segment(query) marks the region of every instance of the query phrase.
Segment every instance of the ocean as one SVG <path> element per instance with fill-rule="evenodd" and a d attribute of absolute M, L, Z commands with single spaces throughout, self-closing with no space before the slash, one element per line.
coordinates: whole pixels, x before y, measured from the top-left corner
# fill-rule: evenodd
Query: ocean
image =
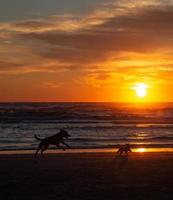
<path fill-rule="evenodd" d="M 55 134 L 62 128 L 67 130 L 71 136 L 66 142 L 73 148 L 80 148 L 84 149 L 89 148 L 112 148 L 120 146 L 118 145 L 129 143 L 133 147 L 156 147 L 169 148 L 173 147 L 173 103 L 147 103 L 143 104 L 110 103 L 0 103 L 0 150 L 17 150 L 36 149 L 38 142 L 34 137 L 35 134 L 42 138 Z"/>

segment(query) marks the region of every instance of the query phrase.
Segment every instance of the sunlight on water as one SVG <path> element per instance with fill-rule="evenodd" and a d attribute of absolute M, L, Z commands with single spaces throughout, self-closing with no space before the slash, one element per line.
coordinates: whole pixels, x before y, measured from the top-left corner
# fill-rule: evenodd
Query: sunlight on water
<path fill-rule="evenodd" d="M 135 151 L 138 152 L 142 152 L 140 153 L 145 152 L 146 152 L 146 148 L 139 148 Z"/>
<path fill-rule="evenodd" d="M 114 149 L 115 148 L 102 148 L 94 149 L 90 148 L 92 149 L 71 149 L 65 152 L 65 154 L 78 153 L 112 153 L 116 154 L 118 148 Z M 146 153 L 171 153 L 173 152 L 173 148 L 132 148 L 132 153 L 129 154 L 133 156 L 133 153 L 137 154 L 142 154 L 142 155 Z M 0 155 L 5 154 L 9 155 L 18 154 L 33 154 L 36 152 L 33 150 L 15 150 L 11 151 L 7 150 L 5 151 L 0 151 Z M 56 150 L 51 149 L 44 153 L 47 154 L 64 154 L 64 151 L 56 149 Z"/>
<path fill-rule="evenodd" d="M 173 152 L 173 148 L 134 148 L 133 150 L 132 148 L 132 152 L 144 153 L 147 152 Z"/>
<path fill-rule="evenodd" d="M 36 149 L 39 144 L 32 135 L 36 134 L 43 138 L 53 135 L 61 128 L 65 129 L 73 136 L 67 140 L 68 144 L 74 149 L 85 149 L 118 148 L 119 145 L 130 144 L 136 153 L 140 151 L 136 148 L 146 148 L 146 152 L 173 151 L 169 148 L 173 146 L 173 103 L 165 103 L 163 104 L 153 103 L 134 104 L 106 103 L 28 103 L 10 103 L 6 104 L 0 104 L 0 115 L 1 119 L 0 130 L 0 150 L 23 150 Z"/>

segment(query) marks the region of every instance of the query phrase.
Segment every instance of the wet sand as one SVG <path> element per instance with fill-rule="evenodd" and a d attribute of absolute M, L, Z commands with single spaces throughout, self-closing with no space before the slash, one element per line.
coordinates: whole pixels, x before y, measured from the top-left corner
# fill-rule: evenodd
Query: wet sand
<path fill-rule="evenodd" d="M 93 200 L 134 199 L 138 200 L 159 199 L 173 199 L 173 153 L 133 153 L 128 157 L 115 157 L 115 154 L 110 152 L 101 153 L 97 152 L 91 153 L 72 153 L 50 154 L 46 154 L 44 158 L 34 159 L 32 154 L 0 154 L 0 177 L 1 199 L 4 200 L 57 200 L 55 199 L 62 200 Z"/>

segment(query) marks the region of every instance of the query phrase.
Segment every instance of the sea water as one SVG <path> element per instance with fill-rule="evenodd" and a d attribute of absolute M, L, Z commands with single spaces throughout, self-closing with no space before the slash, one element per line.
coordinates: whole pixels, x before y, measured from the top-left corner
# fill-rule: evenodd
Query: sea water
<path fill-rule="evenodd" d="M 173 103 L 144 103 L 139 104 L 134 103 L 132 104 L 122 103 L 0 103 L 0 150 L 7 150 L 34 149 L 38 146 L 38 142 L 34 137 L 35 134 L 42 138 L 56 134 L 61 129 L 67 130 L 71 136 L 70 138 L 66 139 L 67 143 L 73 148 L 80 148 L 84 149 L 89 148 L 115 148 L 122 144 L 130 143 L 134 147 L 147 147 L 154 148 L 158 147 L 167 148 L 173 147 Z"/>

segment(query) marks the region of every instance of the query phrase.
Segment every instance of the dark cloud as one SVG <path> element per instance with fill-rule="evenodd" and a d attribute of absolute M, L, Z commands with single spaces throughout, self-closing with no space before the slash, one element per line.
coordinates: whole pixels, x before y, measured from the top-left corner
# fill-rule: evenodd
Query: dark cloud
<path fill-rule="evenodd" d="M 71 70 L 89 68 L 94 68 L 100 65 L 101 67 L 110 68 L 107 64 L 105 66 L 103 63 L 115 62 L 114 68 L 119 68 L 117 63 L 120 61 L 133 61 L 133 55 L 129 56 L 128 53 L 137 53 L 145 55 L 151 52 L 156 52 L 162 49 L 172 49 L 173 41 L 172 37 L 173 31 L 172 20 L 173 22 L 173 6 L 159 6 L 148 6 L 144 8 L 137 9 L 127 12 L 123 12 L 119 15 L 112 13 L 110 17 L 106 17 L 105 13 L 100 19 L 102 21 L 91 26 L 85 25 L 81 22 L 93 19 L 98 20 L 98 13 L 96 18 L 95 16 L 86 17 L 79 22 L 73 24 L 77 27 L 71 30 L 71 26 L 69 16 L 67 21 L 62 19 L 62 21 L 51 21 L 47 18 L 38 20 L 24 21 L 16 22 L 8 25 L 13 31 L 12 34 L 14 41 L 24 47 L 26 54 L 34 55 L 33 64 L 30 61 L 30 66 L 45 70 L 51 68 L 54 70 L 61 68 Z M 15 63 L 5 63 L 0 66 L 2 70 L 6 64 L 6 69 L 11 67 L 14 68 L 21 67 L 24 65 L 19 65 Z M 130 64 L 124 66 L 130 70 L 133 68 L 144 68 L 147 66 L 132 66 Z M 56 26 L 63 27 L 63 24 L 65 28 L 60 30 Z M 46 66 L 46 62 L 50 63 L 51 61 L 55 64 L 47 64 L 47 69 Z M 24 64 L 26 57 L 22 62 Z M 26 59 L 26 68 L 28 62 Z M 105 20 L 103 17 L 105 14 Z M 68 31 L 68 25 L 70 26 Z M 43 59 L 45 62 L 43 65 Z M 123 62 L 122 64 L 121 69 L 123 66 Z"/>
<path fill-rule="evenodd" d="M 167 47 L 171 46 L 173 42 L 172 40 L 173 28 L 172 24 L 173 18 L 173 7 L 155 7 L 153 8 L 145 9 L 138 12 L 113 17 L 108 20 L 101 25 L 98 25 L 89 29 L 81 31 L 66 32 L 51 30 L 53 31 L 38 32 L 26 33 L 20 34 L 20 37 L 25 39 L 34 41 L 38 40 L 46 44 L 50 44 L 49 48 L 43 50 L 41 48 L 39 53 L 42 56 L 67 62 L 72 62 L 76 63 L 83 62 L 87 62 L 102 61 L 107 59 L 113 53 L 115 54 L 123 51 L 132 52 L 147 52 L 156 50 L 160 48 Z M 36 26 L 37 24 L 32 23 L 28 26 Z"/>
<path fill-rule="evenodd" d="M 12 26 L 13 28 L 22 29 L 20 30 L 25 29 L 31 30 L 35 31 L 33 30 L 38 30 L 46 27 L 47 28 L 52 27 L 53 25 L 52 23 L 41 21 L 25 21 L 21 22 L 13 23 Z"/>
<path fill-rule="evenodd" d="M 18 68 L 24 66 L 22 64 L 18 63 L 16 63 L 8 61 L 1 61 L 0 59 L 0 71 L 13 70 L 14 68 Z"/>
<path fill-rule="evenodd" d="M 102 27 L 104 29 L 111 30 L 112 32 L 112 28 L 115 28 L 124 29 L 128 32 L 129 31 L 148 32 L 152 32 L 161 31 L 161 32 L 166 31 L 173 31 L 172 23 L 173 17 L 173 8 L 171 5 L 170 7 L 166 6 L 162 7 L 152 7 L 138 11 L 137 13 L 133 13 L 115 18 L 114 17 L 109 20 L 106 24 L 99 26 Z"/>
<path fill-rule="evenodd" d="M 147 36 L 142 33 L 138 33 L 124 32 L 126 31 L 121 32 L 114 30 L 111 32 L 105 32 L 101 34 L 97 32 L 94 32 L 94 30 L 90 30 L 91 32 L 82 33 L 64 34 L 57 32 L 53 32 L 35 33 L 23 34 L 23 36 L 29 39 L 37 39 L 50 44 L 54 45 L 63 46 L 80 50 L 88 50 L 95 51 L 97 50 L 101 52 L 112 51 L 142 51 L 146 49 L 148 44 L 151 44 L 152 40 L 154 44 L 154 38 L 149 37 L 148 39 L 147 37 L 148 42 L 146 45 L 146 37 Z M 143 41 L 145 38 L 145 42 Z"/>

